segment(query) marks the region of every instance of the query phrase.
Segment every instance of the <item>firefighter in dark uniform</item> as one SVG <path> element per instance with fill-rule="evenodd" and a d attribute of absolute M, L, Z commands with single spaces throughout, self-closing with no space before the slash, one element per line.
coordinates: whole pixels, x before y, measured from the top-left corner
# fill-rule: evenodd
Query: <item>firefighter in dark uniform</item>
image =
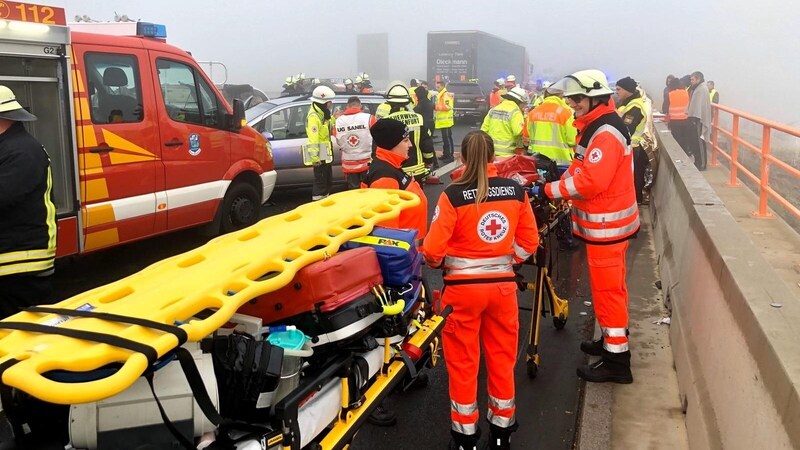
<path fill-rule="evenodd" d="M 514 265 L 523 262 L 533 254 L 538 245 L 538 229 L 527 194 L 517 182 L 498 176 L 494 163 L 494 143 L 489 135 L 481 131 L 472 131 L 465 136 L 461 148 L 461 157 L 465 166 L 464 173 L 441 194 L 431 222 L 429 233 L 423 244 L 423 255 L 430 266 L 444 268 L 444 289 L 441 307 L 449 305 L 453 308 L 442 334 L 449 380 L 452 449 L 475 450 L 480 436 L 477 396 L 480 350 L 482 342 L 488 373 L 488 418 L 491 437 L 489 441 L 491 449 L 510 449 L 510 435 L 516 430 L 514 368 L 517 357 L 519 324 Z"/>
<path fill-rule="evenodd" d="M 25 110 L 8 87 L 0 85 L 0 318 L 8 317 L 30 306 L 50 302 L 52 291 L 51 279 L 54 272 L 54 263 L 56 247 L 56 209 L 53 198 L 50 160 L 43 146 L 27 132 L 22 122 L 36 121 L 37 117 Z"/>

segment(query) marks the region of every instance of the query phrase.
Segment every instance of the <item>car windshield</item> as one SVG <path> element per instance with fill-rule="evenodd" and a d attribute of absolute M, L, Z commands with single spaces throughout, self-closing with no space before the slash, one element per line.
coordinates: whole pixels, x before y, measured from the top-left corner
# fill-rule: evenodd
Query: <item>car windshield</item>
<path fill-rule="evenodd" d="M 447 89 L 451 92 L 455 94 L 478 95 L 483 95 L 483 94 L 479 85 L 471 83 L 459 84 L 453 83 L 447 84 Z"/>
<path fill-rule="evenodd" d="M 264 113 L 273 109 L 278 106 L 274 103 L 270 102 L 262 102 L 249 109 L 245 111 L 245 118 L 248 123 L 252 120 L 256 118 Z"/>

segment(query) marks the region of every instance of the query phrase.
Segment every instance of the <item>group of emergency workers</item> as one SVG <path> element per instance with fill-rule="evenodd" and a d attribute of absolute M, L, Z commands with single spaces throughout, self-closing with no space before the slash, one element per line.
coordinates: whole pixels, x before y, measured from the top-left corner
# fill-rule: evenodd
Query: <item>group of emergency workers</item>
<path fill-rule="evenodd" d="M 361 147 L 357 161 L 342 163 L 349 168 L 368 168 L 358 179 L 362 188 L 391 188 L 413 191 L 423 202 L 383 225 L 418 230 L 423 255 L 428 265 L 443 270 L 444 289 L 439 308 L 454 307 L 442 334 L 449 378 L 452 449 L 476 449 L 481 435 L 478 423 L 477 384 L 481 342 L 487 363 L 489 404 L 487 413 L 490 449 L 510 449 L 510 436 L 518 427 L 515 414 L 514 370 L 519 329 L 515 269 L 534 254 L 538 245 L 538 228 L 527 195 L 570 201 L 574 235 L 586 243 L 593 305 L 602 333 L 601 339 L 580 343 L 586 354 L 601 356 L 597 362 L 577 369 L 578 376 L 590 382 L 631 383 L 625 262 L 628 240 L 637 235 L 640 225 L 634 171 L 637 138 L 645 113 L 633 79 L 624 79 L 617 83 L 619 105 L 617 109 L 606 77 L 600 70 L 583 70 L 543 88 L 540 103 L 525 116 L 522 109 L 528 100 L 525 90 L 515 85 L 500 94 L 501 100 L 489 112 L 480 131 L 469 132 L 461 144 L 461 160 L 466 170 L 440 195 L 431 222 L 427 223 L 427 201 L 419 182 L 424 177 L 427 162 L 435 156 L 422 116 L 408 108 L 420 102 L 425 90 L 415 90 L 416 98 L 402 82 L 391 83 L 376 118 L 362 112 L 354 100 L 339 119 L 330 118 L 329 110 L 333 92 L 324 87 L 315 88 L 308 124 L 308 156 L 315 159 L 315 171 L 331 159 L 329 155 L 322 162 L 321 152 L 331 152 L 331 138 L 363 142 L 370 136 L 375 149 L 367 162 L 367 147 Z M 530 152 L 543 154 L 568 167 L 558 181 L 536 185 L 528 191 L 512 180 L 499 177 L 494 159 L 513 155 L 524 142 Z M 437 112 L 452 112 L 452 99 L 444 84 L 438 87 Z"/>

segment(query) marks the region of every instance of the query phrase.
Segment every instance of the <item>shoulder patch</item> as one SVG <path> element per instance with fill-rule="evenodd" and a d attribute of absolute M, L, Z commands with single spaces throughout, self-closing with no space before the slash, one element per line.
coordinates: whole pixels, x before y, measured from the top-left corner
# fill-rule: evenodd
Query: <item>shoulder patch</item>
<path fill-rule="evenodd" d="M 591 163 L 597 163 L 602 159 L 603 155 L 602 151 L 598 148 L 593 148 L 589 153 L 588 157 L 588 161 Z"/>
<path fill-rule="evenodd" d="M 439 217 L 440 209 L 438 205 L 435 208 L 431 221 L 431 223 L 435 222 L 438 218 Z"/>

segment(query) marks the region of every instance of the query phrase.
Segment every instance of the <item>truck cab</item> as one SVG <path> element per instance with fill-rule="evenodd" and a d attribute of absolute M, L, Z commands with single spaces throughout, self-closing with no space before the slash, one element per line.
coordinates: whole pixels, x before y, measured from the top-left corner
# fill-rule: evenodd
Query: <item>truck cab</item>
<path fill-rule="evenodd" d="M 165 27 L 138 22 L 136 36 L 116 36 L 72 31 L 65 25 L 63 9 L 16 3 L 9 8 L 37 9 L 39 19 L 47 16 L 45 9 L 55 12 L 51 23 L 34 23 L 16 18 L 15 26 L 0 26 L 0 83 L 12 88 L 22 104 L 39 117 L 28 129 L 46 148 L 51 159 L 58 223 L 57 256 L 92 251 L 178 229 L 204 224 L 224 233 L 256 223 L 261 205 L 270 198 L 276 179 L 271 149 L 264 136 L 244 124 L 244 106 L 238 99 L 231 108 L 189 53 L 165 43 Z"/>

